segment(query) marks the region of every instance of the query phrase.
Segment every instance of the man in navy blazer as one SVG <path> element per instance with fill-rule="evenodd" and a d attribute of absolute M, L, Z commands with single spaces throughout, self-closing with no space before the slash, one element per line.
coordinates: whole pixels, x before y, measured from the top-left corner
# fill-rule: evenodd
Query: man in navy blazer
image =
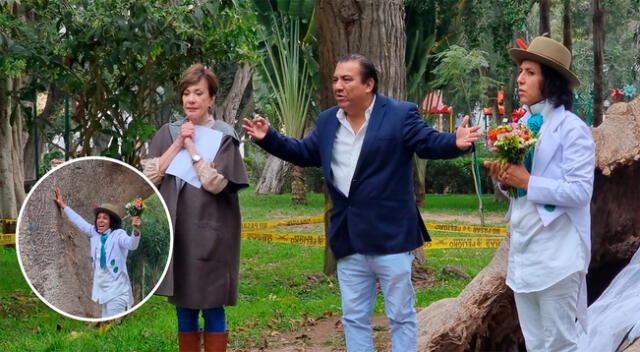
<path fill-rule="evenodd" d="M 350 54 L 339 59 L 333 77 L 333 92 L 338 105 L 323 111 L 317 119 L 317 126 L 310 136 L 303 139 L 294 139 L 282 135 L 269 126 L 264 118 L 245 119 L 243 127 L 258 145 L 273 155 L 300 166 L 321 166 L 333 204 L 329 234 L 329 243 L 338 261 L 338 275 L 342 297 L 343 323 L 348 351 L 373 351 L 370 319 L 376 295 L 376 279 L 380 280 L 391 328 L 393 351 L 415 351 L 417 325 L 414 306 L 415 296 L 411 282 L 412 251 L 430 239 L 415 203 L 412 163 L 414 153 L 423 158 L 454 158 L 471 150 L 473 142 L 479 137 L 478 126 L 467 128 L 468 116 L 455 133 L 441 133 L 426 125 L 413 103 L 398 101 L 377 93 L 378 79 L 374 64 L 362 55 Z"/>

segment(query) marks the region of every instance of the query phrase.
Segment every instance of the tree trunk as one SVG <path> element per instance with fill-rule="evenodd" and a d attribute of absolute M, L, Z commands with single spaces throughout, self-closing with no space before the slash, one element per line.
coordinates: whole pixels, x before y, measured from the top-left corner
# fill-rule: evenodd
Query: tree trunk
<path fill-rule="evenodd" d="M 77 229 L 59 209 L 53 201 L 55 188 L 60 188 L 66 204 L 71 207 L 88 222 L 92 223 L 94 219 L 93 204 L 111 203 L 120 208 L 119 215 L 124 215 L 124 204 L 137 197 L 144 199 L 153 193 L 153 189 L 144 179 L 130 169 L 117 163 L 101 159 L 77 161 L 63 164 L 53 173 L 46 178 L 33 190 L 20 221 L 20 255 L 25 273 L 34 288 L 47 302 L 69 314 L 82 317 L 100 317 L 99 307 L 91 299 L 93 274 L 91 263 L 89 237 Z"/>
<path fill-rule="evenodd" d="M 290 164 L 272 155 L 269 155 L 266 162 L 260 178 L 256 186 L 254 193 L 258 195 L 269 194 L 282 194 L 285 181 L 285 175 L 287 175 L 290 167 Z"/>
<path fill-rule="evenodd" d="M 316 7 L 320 78 L 320 105 L 322 110 L 335 105 L 331 87 L 331 80 L 337 59 L 345 54 L 354 53 L 359 53 L 372 60 L 379 72 L 379 91 L 383 94 L 398 99 L 405 99 L 406 93 L 405 70 L 404 58 L 405 54 L 405 39 L 404 8 L 402 0 L 317 0 Z"/>
<path fill-rule="evenodd" d="M 563 0 L 563 45 L 569 49 L 569 51 L 572 51 L 572 37 L 571 14 L 571 0 Z"/>
<path fill-rule="evenodd" d="M 640 97 L 629 103 L 620 103 L 612 105 L 608 112 L 608 118 L 601 126 L 592 129 L 596 147 L 596 167 L 593 197 L 591 201 L 592 255 L 587 282 L 589 302 L 593 302 L 630 259 L 640 245 L 640 213 L 636 210 L 640 200 L 640 193 L 632 190 L 640 190 Z M 481 271 L 457 298 L 450 298 L 435 302 L 418 314 L 419 326 L 419 351 L 515 351 L 524 350 L 523 342 L 511 290 L 505 284 L 509 237 L 507 237 L 496 253 L 491 263 Z"/>
<path fill-rule="evenodd" d="M 325 109 L 335 105 L 332 90 L 332 83 L 331 79 L 338 58 L 349 53 L 359 53 L 369 58 L 379 71 L 379 92 L 388 96 L 398 99 L 405 99 L 406 93 L 405 70 L 405 43 L 406 39 L 404 18 L 405 14 L 402 0 L 317 0 L 315 10 L 317 22 L 318 49 L 319 53 L 320 97 L 320 108 Z M 325 269 L 335 267 L 333 258 L 329 259 L 325 258 Z M 329 212 L 325 212 L 325 223 L 328 230 L 329 222 Z M 330 253 L 330 249 L 326 248 L 324 253 Z"/>
<path fill-rule="evenodd" d="M 24 183 L 24 159 L 23 154 L 26 138 L 23 128 L 24 119 L 19 101 L 9 95 L 22 87 L 22 78 L 10 78 L 8 79 L 0 79 L 0 218 L 16 219 L 20 208 L 25 198 Z"/>
<path fill-rule="evenodd" d="M 330 215 L 333 207 L 328 190 L 326 184 L 324 186 L 324 215 L 325 223 L 324 221 L 325 236 L 327 236 L 327 244 L 325 245 L 324 260 L 323 270 L 324 274 L 328 276 L 332 275 L 336 275 L 337 271 L 337 263 L 336 259 L 328 242 L 328 238 L 330 222 Z"/>
<path fill-rule="evenodd" d="M 44 147 L 46 140 L 44 133 L 46 126 L 49 122 L 49 118 L 58 112 L 62 104 L 64 97 L 63 92 L 57 88 L 53 83 L 49 87 L 47 94 L 47 100 L 44 108 L 41 114 L 37 116 L 35 123 L 38 123 L 38 129 L 40 130 L 38 142 L 40 146 L 38 158 L 40 160 L 45 151 Z M 35 181 L 37 178 L 35 161 L 36 157 L 35 153 L 35 136 L 30 133 L 24 151 L 24 170 L 25 180 L 31 180 Z"/>
<path fill-rule="evenodd" d="M 603 117 L 603 102 L 604 98 L 603 93 L 603 80 L 604 60 L 603 56 L 605 35 L 604 20 L 605 12 L 600 5 L 600 0 L 592 0 L 593 12 L 593 40 L 594 62 L 594 77 L 592 115 L 593 113 L 593 126 L 596 127 L 602 123 Z"/>
<path fill-rule="evenodd" d="M 551 36 L 550 21 L 550 9 L 551 5 L 550 0 L 539 0 L 540 18 L 540 35 L 544 35 L 549 37 Z"/>
<path fill-rule="evenodd" d="M 291 192 L 292 200 L 293 204 L 301 204 L 306 205 L 307 203 L 306 190 L 304 182 L 304 177 L 303 168 L 294 164 L 291 169 L 292 182 L 291 183 Z"/>
<path fill-rule="evenodd" d="M 426 185 L 426 174 L 427 160 L 414 157 L 414 184 L 415 190 L 416 204 L 419 209 L 423 208 L 425 203 Z"/>
<path fill-rule="evenodd" d="M 224 121 L 232 126 L 235 126 L 237 119 L 237 115 L 243 95 L 247 86 L 251 80 L 255 68 L 247 63 L 239 64 L 235 74 L 233 84 L 224 101 L 221 105 L 215 107 L 214 114 L 214 118 L 220 120 Z"/>

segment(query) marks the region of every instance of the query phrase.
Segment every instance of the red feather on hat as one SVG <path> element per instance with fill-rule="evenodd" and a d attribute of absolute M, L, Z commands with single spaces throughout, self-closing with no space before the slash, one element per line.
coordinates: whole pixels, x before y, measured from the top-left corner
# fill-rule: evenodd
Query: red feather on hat
<path fill-rule="evenodd" d="M 524 50 L 527 50 L 528 48 L 527 44 L 520 38 L 516 38 L 516 42 L 518 46 Z"/>

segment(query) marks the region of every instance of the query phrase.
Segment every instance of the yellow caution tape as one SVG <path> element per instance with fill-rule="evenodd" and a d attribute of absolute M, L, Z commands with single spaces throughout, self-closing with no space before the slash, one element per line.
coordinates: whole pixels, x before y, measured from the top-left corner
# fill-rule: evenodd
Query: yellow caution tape
<path fill-rule="evenodd" d="M 431 236 L 431 242 L 427 242 L 423 245 L 425 250 L 436 249 L 446 249 L 479 248 L 498 248 L 504 239 L 500 237 L 449 237 Z"/>
<path fill-rule="evenodd" d="M 507 231 L 507 227 L 489 227 L 466 225 L 444 224 L 425 223 L 428 230 L 432 231 L 436 231 L 454 233 L 467 233 L 472 234 L 491 235 L 502 236 L 506 235 Z"/>
<path fill-rule="evenodd" d="M 276 243 L 294 244 L 301 245 L 323 247 L 325 246 L 325 236 L 317 234 L 302 234 L 271 232 L 259 232 L 246 232 L 242 233 L 242 240 L 252 240 Z M 431 241 L 424 244 L 424 250 L 435 249 L 468 248 L 498 248 L 504 239 L 495 237 L 444 237 L 434 236 Z"/>
<path fill-rule="evenodd" d="M 252 222 L 243 222 L 242 227 L 243 231 L 264 230 L 270 229 L 274 229 L 279 226 L 288 226 L 310 224 L 319 224 L 324 223 L 324 217 L 307 217 L 305 218 L 300 218 L 285 220 L 274 221 Z"/>
<path fill-rule="evenodd" d="M 16 243 L 15 234 L 0 234 L 0 245 L 11 245 Z"/>
<path fill-rule="evenodd" d="M 444 224 L 426 223 L 425 224 L 428 230 L 433 231 L 456 233 L 463 233 L 483 235 L 488 235 L 503 236 L 507 234 L 507 227 L 491 227 L 467 225 Z M 317 224 L 324 223 L 324 217 L 309 217 L 307 218 L 301 218 L 277 221 L 251 222 L 243 222 L 242 227 L 243 231 L 266 230 L 272 230 L 279 226 L 287 226 L 309 224 Z"/>
<path fill-rule="evenodd" d="M 247 232 L 242 234 L 241 237 L 244 240 L 253 240 L 269 242 L 280 243 L 304 245 L 310 246 L 325 247 L 325 235 L 309 234 L 294 234 L 290 233 L 268 232 Z"/>

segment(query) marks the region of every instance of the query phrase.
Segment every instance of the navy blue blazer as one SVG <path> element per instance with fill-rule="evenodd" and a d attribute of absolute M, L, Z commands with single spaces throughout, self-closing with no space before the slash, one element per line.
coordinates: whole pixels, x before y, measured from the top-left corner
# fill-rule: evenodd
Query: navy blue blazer
<path fill-rule="evenodd" d="M 382 255 L 411 251 L 430 239 L 415 203 L 413 171 L 413 153 L 422 158 L 435 159 L 453 158 L 466 153 L 456 146 L 454 133 L 441 133 L 425 124 L 415 104 L 396 100 L 377 94 L 348 195 L 344 194 L 336 188 L 331 170 L 332 148 L 340 124 L 336 116 L 337 105 L 320 113 L 315 130 L 305 139 L 294 139 L 281 135 L 270 127 L 266 137 L 256 143 L 268 152 L 282 159 L 303 167 L 312 166 L 321 167 L 333 204 L 330 216 L 329 243 L 337 259 L 354 253 Z"/>

